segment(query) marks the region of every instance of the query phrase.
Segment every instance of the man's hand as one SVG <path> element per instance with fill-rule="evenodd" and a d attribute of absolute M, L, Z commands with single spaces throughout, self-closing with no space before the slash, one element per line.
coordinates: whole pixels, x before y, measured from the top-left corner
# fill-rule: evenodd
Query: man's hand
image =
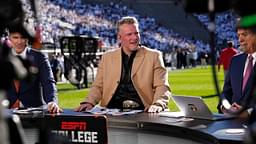
<path fill-rule="evenodd" d="M 74 111 L 78 112 L 90 110 L 94 107 L 94 105 L 88 102 L 84 102 L 80 103 L 80 106 L 79 107 L 74 109 Z"/>
<path fill-rule="evenodd" d="M 231 109 L 236 110 L 241 110 L 242 108 L 242 106 L 236 103 L 234 103 L 231 105 Z"/>
<path fill-rule="evenodd" d="M 64 111 L 59 107 L 57 103 L 53 102 L 49 102 L 47 105 L 48 112 L 51 113 L 59 113 Z"/>
<path fill-rule="evenodd" d="M 241 111 L 242 106 L 238 105 L 240 104 L 234 103 L 233 103 L 229 109 L 226 109 L 226 108 L 222 106 L 222 108 L 221 109 L 224 114 L 234 114 L 238 112 L 240 109 Z"/>
<path fill-rule="evenodd" d="M 150 113 L 154 113 L 163 111 L 163 107 L 161 106 L 156 105 L 152 105 L 147 109 L 144 110 Z"/>
<path fill-rule="evenodd" d="M 226 108 L 222 107 L 222 111 L 224 114 L 231 115 L 229 114 L 233 115 L 235 114 L 236 116 L 236 113 L 238 117 L 243 118 L 248 118 L 249 116 L 249 114 L 247 110 L 245 110 L 241 111 L 243 107 L 240 105 L 236 103 L 233 103 L 229 109 L 224 109 Z"/>

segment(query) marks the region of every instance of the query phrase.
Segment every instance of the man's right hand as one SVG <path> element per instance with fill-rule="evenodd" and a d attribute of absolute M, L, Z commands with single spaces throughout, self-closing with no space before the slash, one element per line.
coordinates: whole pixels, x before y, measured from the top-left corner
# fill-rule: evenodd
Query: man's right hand
<path fill-rule="evenodd" d="M 60 113 L 64 111 L 59 107 L 57 103 L 53 102 L 49 102 L 47 105 L 48 112 L 51 113 Z"/>
<path fill-rule="evenodd" d="M 229 109 L 227 109 L 223 106 L 222 105 L 221 109 L 224 114 L 234 114 L 238 112 L 242 107 L 236 103 L 233 103 Z"/>
<path fill-rule="evenodd" d="M 88 102 L 83 102 L 79 104 L 81 105 L 73 110 L 77 112 L 78 112 L 91 110 L 94 106 L 94 105 Z"/>
<path fill-rule="evenodd" d="M 223 106 L 222 109 L 221 109 L 224 114 L 231 115 L 237 115 L 239 117 L 244 118 L 248 118 L 249 116 L 249 114 L 247 110 L 241 111 L 242 110 L 242 106 L 236 103 L 233 103 L 229 109 L 225 109 Z"/>

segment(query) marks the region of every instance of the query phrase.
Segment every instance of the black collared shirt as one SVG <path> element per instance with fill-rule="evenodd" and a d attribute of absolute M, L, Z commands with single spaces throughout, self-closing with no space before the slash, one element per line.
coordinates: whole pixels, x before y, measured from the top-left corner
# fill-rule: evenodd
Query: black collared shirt
<path fill-rule="evenodd" d="M 123 102 L 127 100 L 131 100 L 139 104 L 140 105 L 136 108 L 133 109 L 144 109 L 144 106 L 132 82 L 131 77 L 132 66 L 134 59 L 134 58 L 136 55 L 136 51 L 132 53 L 130 57 L 123 52 L 123 49 L 122 51 L 122 71 L 121 75 L 120 82 L 114 95 L 110 101 L 107 107 L 110 108 L 116 108 L 123 109 Z"/>

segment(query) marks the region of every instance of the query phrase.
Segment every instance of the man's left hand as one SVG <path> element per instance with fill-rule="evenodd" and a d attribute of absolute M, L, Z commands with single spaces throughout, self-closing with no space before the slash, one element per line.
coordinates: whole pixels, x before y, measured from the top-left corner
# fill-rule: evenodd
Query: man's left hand
<path fill-rule="evenodd" d="M 152 105 L 148 108 L 147 112 L 152 113 L 154 113 L 163 111 L 163 107 L 162 106 Z"/>
<path fill-rule="evenodd" d="M 49 102 L 47 105 L 48 111 L 50 113 L 59 113 L 64 111 L 59 107 L 57 103 L 53 102 Z"/>

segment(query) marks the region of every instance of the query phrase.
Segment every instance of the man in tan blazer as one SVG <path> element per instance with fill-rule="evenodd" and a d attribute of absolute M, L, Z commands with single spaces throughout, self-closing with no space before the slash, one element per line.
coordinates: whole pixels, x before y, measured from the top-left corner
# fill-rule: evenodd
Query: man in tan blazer
<path fill-rule="evenodd" d="M 118 108 L 123 109 L 129 101 L 133 104 L 132 109 L 143 109 L 148 112 L 159 112 L 168 107 L 168 103 L 171 95 L 168 79 L 168 73 L 164 65 L 161 52 L 140 45 L 140 34 L 137 19 L 134 17 L 123 17 L 117 24 L 118 37 L 120 48 L 108 52 L 103 55 L 100 64 L 99 64 L 96 78 L 85 101 L 81 102 L 79 107 L 74 110 L 79 111 L 88 110 L 100 102 L 100 106 L 111 108 Z"/>

